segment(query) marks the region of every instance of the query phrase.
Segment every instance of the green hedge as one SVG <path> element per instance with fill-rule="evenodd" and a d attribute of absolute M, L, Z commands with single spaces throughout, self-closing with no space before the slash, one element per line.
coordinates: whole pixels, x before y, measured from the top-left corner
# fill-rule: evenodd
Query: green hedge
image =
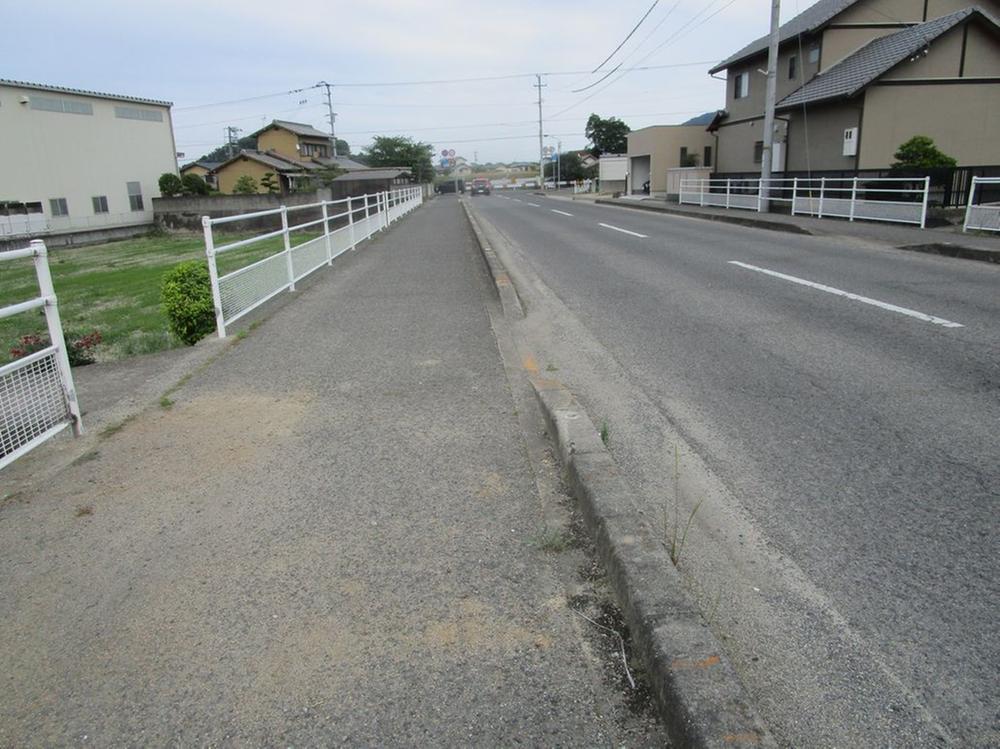
<path fill-rule="evenodd" d="M 168 329 L 177 339 L 188 345 L 193 345 L 215 329 L 215 315 L 209 275 L 205 262 L 194 260 L 178 264 L 164 275 L 161 290 L 161 299 L 163 311 L 168 319 Z"/>

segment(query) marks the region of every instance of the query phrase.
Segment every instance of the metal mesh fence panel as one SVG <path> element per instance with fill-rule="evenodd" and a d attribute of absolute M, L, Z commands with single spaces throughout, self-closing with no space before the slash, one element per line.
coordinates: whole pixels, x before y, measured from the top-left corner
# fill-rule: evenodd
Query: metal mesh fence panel
<path fill-rule="evenodd" d="M 224 318 L 229 321 L 286 287 L 289 283 L 286 259 L 284 253 L 278 253 L 254 264 L 233 272 L 219 279 L 219 288 Z"/>
<path fill-rule="evenodd" d="M 968 209 L 968 219 L 966 224 L 966 228 L 979 230 L 1000 231 L 1000 206 L 974 205 Z"/>
<path fill-rule="evenodd" d="M 327 262 L 325 238 L 321 236 L 304 243 L 292 249 L 291 253 L 293 269 L 296 280 L 302 278 Z"/>
<path fill-rule="evenodd" d="M 47 353 L 26 358 L 25 362 L 16 362 L 3 368 L 0 375 L 0 466 L 13 459 L 12 453 L 71 423 L 72 419 L 56 360 L 56 348 L 49 348 Z"/>
<path fill-rule="evenodd" d="M 335 257 L 341 254 L 345 251 L 351 248 L 351 227 L 344 227 L 334 232 L 330 235 L 333 256 Z M 362 236 L 358 233 L 356 225 L 354 231 L 356 236 Z"/>

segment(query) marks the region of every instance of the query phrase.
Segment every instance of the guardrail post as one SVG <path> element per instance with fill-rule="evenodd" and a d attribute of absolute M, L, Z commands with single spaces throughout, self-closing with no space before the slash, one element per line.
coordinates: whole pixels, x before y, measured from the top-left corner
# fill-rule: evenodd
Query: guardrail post
<path fill-rule="evenodd" d="M 324 234 L 325 243 L 327 258 L 327 264 L 332 266 L 332 249 L 327 202 L 324 200 L 321 205 L 323 218 Z"/>
<path fill-rule="evenodd" d="M 700 198 L 700 206 L 703 207 L 705 206 L 705 180 L 701 179 L 699 182 Z"/>
<path fill-rule="evenodd" d="M 731 178 L 727 178 L 726 185 L 726 208 L 728 209 L 730 208 L 731 200 L 730 196 L 731 194 Z"/>
<path fill-rule="evenodd" d="M 41 297 L 45 299 L 44 312 L 51 344 L 56 347 L 55 361 L 73 422 L 72 427 L 75 436 L 79 436 L 82 432 L 81 416 L 74 385 L 61 323 L 58 311 L 58 305 L 47 260 L 47 248 L 42 240 L 30 240 L 30 246 L 33 251 L 33 260 Z"/>
<path fill-rule="evenodd" d="M 350 243 L 350 247 L 351 251 L 355 251 L 357 242 L 355 235 L 355 231 L 353 215 L 353 196 L 349 196 L 347 200 L 347 208 Z"/>
<path fill-rule="evenodd" d="M 294 268 L 291 255 L 291 248 L 287 214 L 287 206 L 281 205 L 282 236 L 284 245 L 284 253 L 286 257 L 286 262 L 288 278 L 288 291 L 296 291 L 295 283 Z"/>
<path fill-rule="evenodd" d="M 920 225 L 921 229 L 925 229 L 929 199 L 930 178 L 928 175 L 924 180 L 924 189 L 922 211 Z"/>
<path fill-rule="evenodd" d="M 818 209 L 818 217 L 821 218 L 823 217 L 823 210 L 825 191 L 825 186 L 826 178 L 822 176 L 821 180 L 820 193 Z"/>
<path fill-rule="evenodd" d="M 366 237 L 364 238 L 369 238 L 373 232 L 372 233 L 371 227 L 369 207 L 369 194 L 366 193 L 363 197 L 364 197 L 364 205 L 366 224 Z"/>
<path fill-rule="evenodd" d="M 383 231 L 389 227 L 389 216 L 388 203 L 389 195 L 388 191 L 382 191 L 382 210 Z"/>
<path fill-rule="evenodd" d="M 794 177 L 793 180 L 792 201 L 791 204 L 791 215 L 794 216 L 796 215 L 795 204 L 797 196 L 798 181 L 798 177 Z"/>
<path fill-rule="evenodd" d="M 226 338 L 226 329 L 224 313 L 222 305 L 213 235 L 210 216 L 203 216 L 202 220 L 208 267 L 218 334 L 220 338 Z"/>
<path fill-rule="evenodd" d="M 849 217 L 849 221 L 854 221 L 855 217 L 855 210 L 857 195 L 858 178 L 855 177 L 852 184 L 851 201 Z"/>
<path fill-rule="evenodd" d="M 968 231 L 972 208 L 977 184 L 979 179 L 977 176 L 973 176 L 969 192 L 963 225 L 963 233 Z"/>

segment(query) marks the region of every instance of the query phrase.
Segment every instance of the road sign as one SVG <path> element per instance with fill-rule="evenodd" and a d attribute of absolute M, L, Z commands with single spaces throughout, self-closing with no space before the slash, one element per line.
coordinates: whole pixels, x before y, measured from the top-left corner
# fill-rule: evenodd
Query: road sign
<path fill-rule="evenodd" d="M 443 157 L 447 157 L 448 155 L 448 149 L 443 149 L 441 152 L 441 156 Z"/>
<path fill-rule="evenodd" d="M 450 157 L 455 157 L 456 153 L 454 149 L 449 149 L 447 155 Z"/>

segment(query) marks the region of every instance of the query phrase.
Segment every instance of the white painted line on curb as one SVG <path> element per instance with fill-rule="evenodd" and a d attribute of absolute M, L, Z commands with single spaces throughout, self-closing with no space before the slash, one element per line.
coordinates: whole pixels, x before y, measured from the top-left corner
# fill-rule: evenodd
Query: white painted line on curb
<path fill-rule="evenodd" d="M 599 222 L 600 226 L 620 232 L 626 234 L 634 236 L 641 238 L 647 238 L 648 235 L 646 235 L 635 232 L 615 226 L 608 224 Z"/>
<path fill-rule="evenodd" d="M 573 214 L 563 211 L 555 209 L 551 209 L 550 208 L 551 212 L 565 216 L 571 217 L 574 215 Z"/>
<path fill-rule="evenodd" d="M 950 328 L 959 328 L 965 325 L 899 306 L 796 277 L 738 261 L 729 261 L 729 263 L 746 269 L 751 270 L 794 283 L 812 288 L 894 312 L 915 318 L 927 322 Z"/>
<path fill-rule="evenodd" d="M 538 204 L 527 202 L 525 204 L 533 207 L 540 207 L 540 205 Z"/>

